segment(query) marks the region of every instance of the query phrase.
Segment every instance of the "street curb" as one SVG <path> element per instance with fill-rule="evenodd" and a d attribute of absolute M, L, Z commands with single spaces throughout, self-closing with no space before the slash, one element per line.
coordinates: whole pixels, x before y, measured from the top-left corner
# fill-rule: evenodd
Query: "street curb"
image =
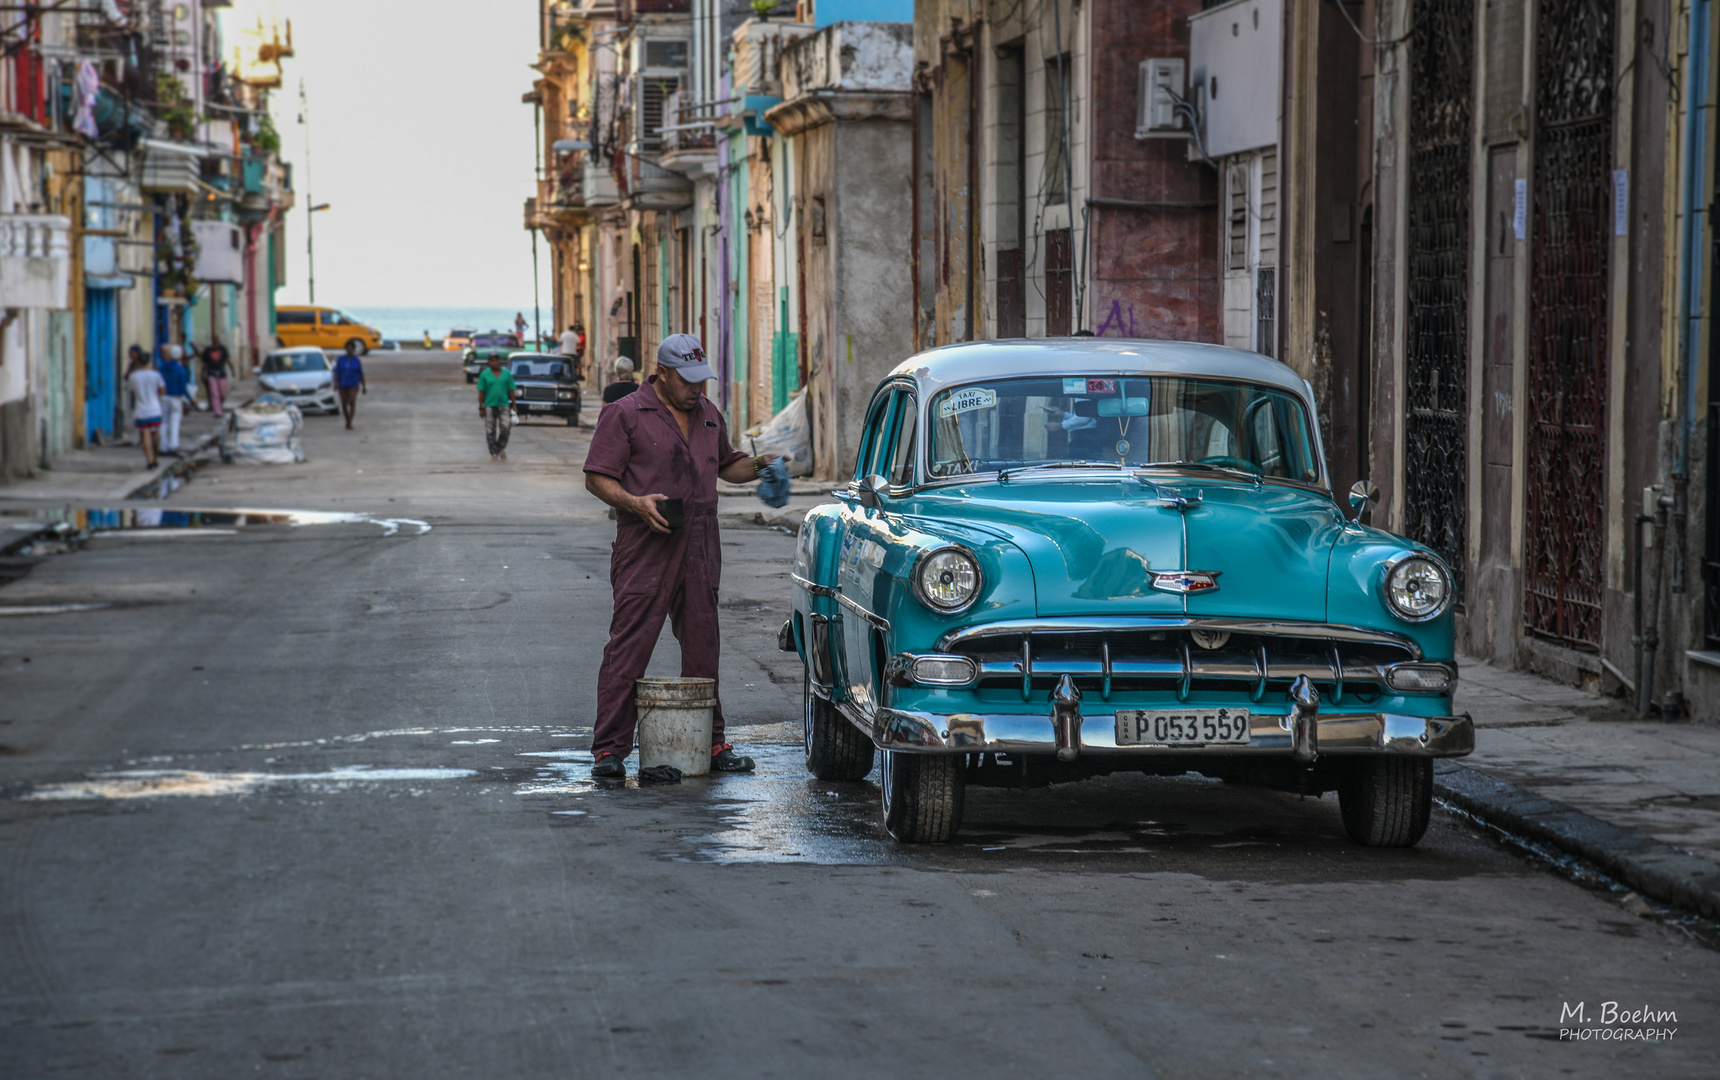
<path fill-rule="evenodd" d="M 1644 895 L 1685 907 L 1710 918 L 1720 918 L 1720 866 L 1659 840 L 1604 822 L 1568 805 L 1523 790 L 1470 767 L 1442 760 L 1436 764 L 1435 795 L 1493 826 L 1546 843 L 1562 851 L 1583 858 Z"/>
<path fill-rule="evenodd" d="M 205 455 L 219 442 L 219 431 L 203 435 L 189 453 L 174 461 L 160 463 L 155 469 L 127 482 L 107 495 L 105 499 L 111 501 L 124 501 L 140 497 L 138 493 L 158 485 L 166 476 L 175 475 L 181 478 L 193 468 L 212 459 Z"/>

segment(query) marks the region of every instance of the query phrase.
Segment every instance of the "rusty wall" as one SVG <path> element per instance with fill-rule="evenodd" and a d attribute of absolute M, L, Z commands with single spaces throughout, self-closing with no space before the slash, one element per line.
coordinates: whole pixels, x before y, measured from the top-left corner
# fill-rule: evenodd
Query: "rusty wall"
<path fill-rule="evenodd" d="M 1100 335 L 1222 342 L 1220 264 L 1216 221 L 1218 189 L 1217 173 L 1203 163 L 1188 161 L 1188 141 L 1181 138 L 1136 138 L 1137 62 L 1151 57 L 1188 57 L 1188 16 L 1200 10 L 1199 0 L 1145 4 L 1112 1 L 1092 3 L 1090 112 L 1091 184 L 1089 212 L 1091 281 L 1086 304 L 1085 327 Z M 1179 206 L 1127 206 L 1123 203 L 1184 204 Z"/>

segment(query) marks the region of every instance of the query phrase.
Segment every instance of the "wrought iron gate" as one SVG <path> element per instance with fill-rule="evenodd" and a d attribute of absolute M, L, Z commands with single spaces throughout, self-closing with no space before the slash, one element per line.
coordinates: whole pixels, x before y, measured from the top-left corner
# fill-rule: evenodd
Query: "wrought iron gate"
<path fill-rule="evenodd" d="M 1438 551 L 1456 575 L 1460 603 L 1463 596 L 1467 495 L 1468 290 L 1475 4 L 1470 0 L 1416 0 L 1409 63 L 1410 97 L 1408 176 L 1405 523 L 1407 535 Z"/>
<path fill-rule="evenodd" d="M 1612 97 L 1615 21 L 1614 0 L 1539 0 L 1537 35 L 1537 88 L 1527 403 L 1526 626 L 1530 633 L 1580 647 L 1599 646 L 1603 582 L 1608 260 L 1611 229 Z"/>

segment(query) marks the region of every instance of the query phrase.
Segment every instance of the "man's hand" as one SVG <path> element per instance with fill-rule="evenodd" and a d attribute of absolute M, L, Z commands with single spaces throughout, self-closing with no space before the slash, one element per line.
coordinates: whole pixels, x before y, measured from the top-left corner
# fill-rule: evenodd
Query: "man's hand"
<path fill-rule="evenodd" d="M 666 534 L 672 531 L 667 521 L 658 510 L 658 503 L 667 499 L 666 495 L 657 493 L 631 497 L 632 504 L 629 509 L 645 521 L 652 531 Z"/>
<path fill-rule="evenodd" d="M 637 496 L 626 491 L 620 481 L 609 475 L 592 472 L 585 472 L 586 489 L 604 502 L 619 511 L 638 515 L 654 532 L 667 534 L 672 531 L 658 509 L 658 504 L 669 497 L 659 493 Z"/>

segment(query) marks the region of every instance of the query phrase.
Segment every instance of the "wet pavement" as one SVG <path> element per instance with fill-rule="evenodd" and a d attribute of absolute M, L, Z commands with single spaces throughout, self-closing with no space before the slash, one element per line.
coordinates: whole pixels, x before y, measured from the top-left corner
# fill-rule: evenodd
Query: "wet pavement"
<path fill-rule="evenodd" d="M 801 767 L 797 663 L 774 647 L 792 538 L 763 528 L 724 530 L 723 691 L 735 743 L 761 761 L 759 773 L 654 785 L 594 783 L 587 773 L 592 688 L 606 624 L 609 521 L 578 485 L 586 431 L 535 425 L 516 430 L 508 469 L 490 467 L 456 367 L 407 357 L 372 362 L 357 433 L 309 422 L 306 465 L 275 470 L 209 467 L 162 507 L 164 524 L 80 530 L 123 533 L 34 557 L 1 592 L 0 705 L 0 1075 L 113 1077 L 710 1075 L 715 1076 L 1335 1076 L 1709 1076 L 1720 1053 L 1720 953 L 1618 893 L 1553 874 L 1464 816 L 1440 809 L 1425 841 L 1412 851 L 1364 851 L 1344 839 L 1335 803 L 1192 779 L 1124 775 L 1035 790 L 970 789 L 965 829 L 948 847 L 900 847 L 882 834 L 876 784 L 816 782 Z M 1559 1042 L 1562 1009 L 1608 1001 L 1678 1013 L 1662 1040 Z M 253 507 L 353 515 L 302 527 L 252 522 Z M 666 641 L 652 673 L 675 674 L 677 658 Z M 197 510 L 198 525 L 169 526 L 165 514 Z"/>

